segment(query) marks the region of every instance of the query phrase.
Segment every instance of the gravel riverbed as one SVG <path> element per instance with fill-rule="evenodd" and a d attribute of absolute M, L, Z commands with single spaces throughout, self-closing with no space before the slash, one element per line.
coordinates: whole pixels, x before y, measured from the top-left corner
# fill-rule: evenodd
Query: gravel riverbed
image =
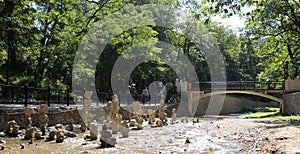
<path fill-rule="evenodd" d="M 0 153 L 56 153 L 221 153 L 275 153 L 295 153 L 300 152 L 300 125 L 282 121 L 267 121 L 256 119 L 243 119 L 236 116 L 230 116 L 226 117 L 200 118 L 191 118 L 178 119 L 176 123 L 161 127 L 152 128 L 146 125 L 143 130 L 130 130 L 128 138 L 122 138 L 120 133 L 113 135 L 117 140 L 117 146 L 113 148 L 99 149 L 99 140 L 95 141 L 88 141 L 84 140 L 84 136 L 90 133 L 78 133 L 78 137 L 65 139 L 64 143 L 45 142 L 44 140 L 34 141 L 34 144 L 28 144 L 28 141 L 20 138 L 12 138 L 2 137 L 0 139 L 6 141 L 6 143 L 2 143 Z M 24 150 L 19 146 L 24 143 Z"/>

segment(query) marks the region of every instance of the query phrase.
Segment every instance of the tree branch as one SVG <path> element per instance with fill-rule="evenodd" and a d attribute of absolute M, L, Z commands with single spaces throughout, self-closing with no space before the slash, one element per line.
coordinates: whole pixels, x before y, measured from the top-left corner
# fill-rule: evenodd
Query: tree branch
<path fill-rule="evenodd" d="M 293 19 L 292 17 L 291 20 L 295 23 L 297 27 L 299 27 L 300 30 L 300 22 L 298 21 L 299 17 L 298 18 L 293 8 L 289 3 L 289 0 L 285 0 L 286 5 L 290 10 L 292 14 Z"/>
<path fill-rule="evenodd" d="M 93 19 L 95 18 L 97 13 L 101 10 L 102 10 L 105 5 L 110 1 L 108 0 L 103 1 L 101 4 L 99 2 L 91 1 L 87 1 L 95 4 L 96 4 L 100 7 L 96 10 L 95 11 L 92 15 L 93 16 L 88 17 L 88 20 L 85 26 L 86 27 L 81 28 L 83 29 L 75 36 L 80 36 L 81 34 L 87 30 L 87 28 L 92 20 Z"/>

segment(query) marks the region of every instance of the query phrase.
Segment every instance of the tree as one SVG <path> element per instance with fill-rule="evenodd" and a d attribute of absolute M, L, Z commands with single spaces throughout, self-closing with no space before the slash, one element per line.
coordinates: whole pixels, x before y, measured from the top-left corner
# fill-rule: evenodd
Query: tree
<path fill-rule="evenodd" d="M 268 1 L 264 0 L 260 1 L 257 0 L 253 1 L 241 0 L 233 1 L 229 0 L 213 1 L 205 1 L 211 6 L 209 9 L 215 12 L 226 16 L 230 16 L 234 14 L 238 14 L 242 17 L 246 19 L 246 28 L 244 29 L 246 36 L 256 43 L 256 53 L 262 58 L 261 65 L 266 66 L 264 71 L 259 76 L 259 78 L 267 80 L 274 80 L 283 79 L 283 66 L 286 61 L 290 62 L 289 76 L 294 79 L 299 73 L 299 58 L 300 24 L 299 1 L 293 0 L 278 0 Z M 242 11 L 244 7 L 250 8 L 253 10 L 249 12 Z"/>

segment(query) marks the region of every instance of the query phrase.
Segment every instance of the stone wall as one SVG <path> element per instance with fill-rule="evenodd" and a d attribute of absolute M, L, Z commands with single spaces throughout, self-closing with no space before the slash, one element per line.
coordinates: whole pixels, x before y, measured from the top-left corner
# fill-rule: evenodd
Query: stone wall
<path fill-rule="evenodd" d="M 78 124 L 82 122 L 80 114 L 78 110 L 74 108 L 66 109 L 60 110 L 62 109 L 54 109 L 50 108 L 50 110 L 47 114 L 49 118 L 49 126 L 53 126 L 57 124 L 64 124 L 64 125 L 68 124 L 69 119 L 73 117 L 74 123 Z M 8 111 L 4 111 L 0 112 L 0 130 L 1 130 L 5 129 L 5 127 L 8 121 L 15 120 L 20 127 L 24 129 L 24 122 L 25 116 L 23 112 L 24 109 L 11 109 Z M 98 107 L 93 107 L 91 110 L 91 114 L 97 118 L 98 117 L 103 117 L 105 114 L 104 108 L 100 106 Z M 130 106 L 120 107 L 120 115 L 121 113 L 123 115 L 123 119 L 128 119 L 130 115 L 130 112 L 132 112 L 132 107 Z M 39 114 L 36 110 L 35 113 L 32 114 L 31 119 L 32 117 L 33 126 L 39 126 Z M 155 110 L 159 108 L 156 106 L 145 106 L 143 107 L 144 113 L 147 113 L 148 108 L 149 109 L 153 109 Z"/>
<path fill-rule="evenodd" d="M 284 102 L 283 115 L 300 115 L 300 92 L 296 92 L 298 93 L 286 94 L 284 97 Z"/>
<path fill-rule="evenodd" d="M 56 124 L 67 124 L 70 118 L 73 118 L 75 123 L 79 123 L 81 120 L 80 116 L 77 110 L 75 109 L 71 109 L 66 111 L 52 112 L 47 113 L 47 114 L 49 118 L 49 125 L 52 126 Z M 25 117 L 24 113 L 18 112 L 13 113 L 13 112 L 11 113 L 1 113 L 0 116 L 0 130 L 6 129 L 5 128 L 5 127 L 8 121 L 15 120 L 20 127 L 23 128 L 24 126 L 24 121 Z M 33 124 L 33 126 L 39 126 L 39 114 L 40 113 L 36 112 L 31 116 Z"/>

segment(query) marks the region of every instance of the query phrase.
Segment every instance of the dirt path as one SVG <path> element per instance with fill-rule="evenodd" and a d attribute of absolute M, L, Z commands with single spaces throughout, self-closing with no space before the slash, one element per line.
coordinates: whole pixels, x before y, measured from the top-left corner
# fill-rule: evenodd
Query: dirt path
<path fill-rule="evenodd" d="M 129 134 L 129 138 L 121 138 L 120 134 L 113 135 L 117 140 L 117 148 L 101 149 L 97 148 L 99 145 L 99 140 L 91 142 L 83 140 L 83 138 L 87 133 L 80 133 L 77 138 L 67 138 L 64 143 L 60 144 L 53 143 L 42 141 L 37 141 L 32 145 L 28 145 L 26 141 L 19 139 L 0 138 L 7 141 L 7 143 L 0 146 L 5 146 L 5 150 L 0 151 L 0 153 L 248 153 L 281 153 L 281 152 L 293 154 L 300 151 L 300 124 L 295 124 L 293 125 L 289 123 L 280 121 L 266 121 L 254 119 L 241 119 L 237 117 L 221 117 L 217 118 L 200 118 L 199 123 L 191 122 L 195 119 L 188 119 L 189 122 L 178 120 L 177 124 L 169 124 L 168 126 L 153 128 L 147 126 L 141 131 L 131 130 Z M 20 144 L 25 144 L 25 149 L 20 149 Z M 190 143 L 186 143 L 187 138 Z"/>

